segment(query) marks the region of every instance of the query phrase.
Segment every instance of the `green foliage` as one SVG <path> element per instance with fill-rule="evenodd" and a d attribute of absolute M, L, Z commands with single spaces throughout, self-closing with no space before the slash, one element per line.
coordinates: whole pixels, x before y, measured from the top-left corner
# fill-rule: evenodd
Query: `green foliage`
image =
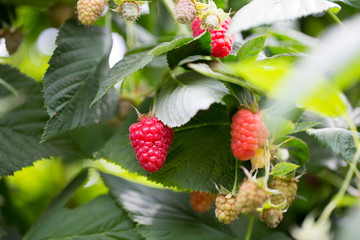
<path fill-rule="evenodd" d="M 17 70 L 6 65 L 0 65 L 0 77 L 18 93 L 16 100 L 20 102 L 9 112 L 4 115 L 0 120 L 0 129 L 1 135 L 0 142 L 1 164 L 0 175 L 10 175 L 15 171 L 19 170 L 24 167 L 29 166 L 35 161 L 43 158 L 47 158 L 51 156 L 62 156 L 72 158 L 79 158 L 87 156 L 75 143 L 69 136 L 60 136 L 49 141 L 43 144 L 39 144 L 40 138 L 48 117 L 43 105 L 43 101 L 41 93 L 41 85 L 30 78 L 22 74 Z M 13 93 L 6 88 L 0 88 L 0 96 L 5 97 Z"/>
<path fill-rule="evenodd" d="M 196 240 L 209 239 L 213 240 L 224 239 L 236 239 L 232 234 L 228 227 L 221 225 L 212 215 L 208 214 L 201 215 L 194 213 L 189 204 L 189 199 L 186 194 L 164 189 L 158 189 L 146 187 L 138 184 L 129 182 L 121 178 L 102 173 L 101 175 L 105 183 L 110 188 L 110 193 L 122 207 L 126 209 L 131 217 L 135 222 L 139 224 L 137 228 L 138 232 L 146 239 L 151 240 L 155 240 L 160 238 L 166 240 L 181 238 L 182 239 L 192 239 Z"/>
<path fill-rule="evenodd" d="M 108 59 L 111 48 L 111 41 L 110 34 L 106 29 L 93 27 L 89 28 L 83 27 L 72 21 L 66 23 L 60 30 L 57 40 L 57 47 L 50 61 L 50 65 L 44 77 L 44 89 L 45 105 L 50 116 L 51 117 L 45 128 L 42 139 L 44 141 L 61 133 L 83 126 L 89 125 L 107 120 L 113 115 L 116 109 L 117 98 L 114 91 L 109 92 L 102 100 L 88 108 L 95 95 L 99 86 L 107 71 Z"/>
<path fill-rule="evenodd" d="M 319 143 L 328 147 L 336 154 L 337 154 L 342 158 L 347 161 L 353 161 L 354 156 L 356 151 L 356 147 L 354 143 L 354 138 L 360 138 L 359 133 L 350 131 L 351 130 L 336 128 L 324 128 L 320 129 L 311 129 L 307 130 L 307 133 L 315 138 Z"/>
<path fill-rule="evenodd" d="M 56 197 L 47 210 L 34 225 L 26 235 L 24 240 L 28 240 L 35 239 L 37 240 L 44 239 L 122 239 L 135 240 L 142 239 L 135 230 L 135 224 L 129 218 L 124 210 L 118 207 L 110 196 L 106 195 L 102 195 L 87 203 L 81 206 L 71 209 L 66 208 L 66 204 L 74 193 L 85 181 L 87 177 L 87 169 L 81 173 Z"/>
<path fill-rule="evenodd" d="M 241 48 L 238 50 L 237 57 L 238 62 L 245 61 L 254 61 L 256 60 L 258 55 L 261 51 L 265 43 L 266 38 L 267 40 L 268 35 L 263 35 L 265 36 L 260 36 L 249 40 L 243 44 Z"/>

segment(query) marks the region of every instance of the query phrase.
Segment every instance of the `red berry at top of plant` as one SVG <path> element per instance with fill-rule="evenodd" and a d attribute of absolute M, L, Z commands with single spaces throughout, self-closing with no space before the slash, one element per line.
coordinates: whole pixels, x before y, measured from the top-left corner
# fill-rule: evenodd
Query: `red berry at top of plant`
<path fill-rule="evenodd" d="M 140 164 L 146 171 L 151 172 L 155 172 L 162 168 L 167 156 L 168 152 L 173 140 L 173 130 L 157 118 L 155 117 L 149 117 L 145 115 L 141 118 L 140 122 L 132 124 L 129 129 L 130 133 L 129 137 L 131 141 L 132 146 L 135 152 Z"/>
<path fill-rule="evenodd" d="M 232 47 L 234 39 L 234 36 L 227 37 L 226 34 L 230 25 L 231 21 L 231 17 L 229 15 L 221 24 L 221 29 L 219 30 L 209 30 L 209 31 L 211 35 L 211 43 L 212 47 L 211 49 L 211 53 L 214 57 L 218 57 L 222 58 L 225 57 L 231 53 Z M 191 27 L 193 32 L 193 36 L 195 37 L 199 35 L 205 31 L 206 30 L 201 27 L 202 23 L 202 22 L 198 16 L 197 18 L 192 21 Z"/>
<path fill-rule="evenodd" d="M 78 0 L 77 4 L 77 8 L 78 18 L 80 22 L 86 26 L 89 26 L 94 24 L 97 19 L 101 16 L 105 8 L 105 0 Z"/>
<path fill-rule="evenodd" d="M 255 156 L 257 150 L 265 144 L 270 134 L 263 121 L 260 113 L 254 113 L 247 109 L 240 109 L 234 114 L 232 118 L 231 129 L 231 147 L 233 151 L 234 156 L 240 160 L 246 161 Z"/>

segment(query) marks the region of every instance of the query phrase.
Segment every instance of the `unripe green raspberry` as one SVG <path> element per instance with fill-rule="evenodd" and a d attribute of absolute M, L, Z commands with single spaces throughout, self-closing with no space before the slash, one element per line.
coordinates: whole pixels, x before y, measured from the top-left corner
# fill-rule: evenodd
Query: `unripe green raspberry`
<path fill-rule="evenodd" d="M 194 3 L 190 0 L 180 0 L 176 3 L 175 8 L 175 19 L 178 23 L 183 24 L 189 23 L 192 22 L 193 19 L 195 19 L 197 11 L 196 10 Z"/>
<path fill-rule="evenodd" d="M 236 196 L 236 206 L 239 212 L 245 214 L 250 213 L 256 211 L 256 209 L 262 207 L 264 203 L 268 198 L 268 196 L 265 190 L 257 186 L 255 182 L 247 180 L 245 180 L 240 187 L 237 195 Z"/>
<path fill-rule="evenodd" d="M 237 216 L 238 216 L 238 212 L 235 205 L 235 198 L 232 194 L 224 195 L 221 194 L 217 196 L 216 201 L 216 207 L 215 214 L 218 219 L 221 223 L 228 224 L 235 220 L 236 220 Z"/>
<path fill-rule="evenodd" d="M 289 207 L 295 198 L 297 190 L 297 184 L 295 179 L 292 179 L 288 180 L 283 178 L 277 177 L 273 177 L 271 181 L 270 182 L 269 187 L 273 189 L 279 190 L 280 194 L 274 194 L 270 196 L 271 203 L 275 205 L 278 205 L 282 203 L 286 200 L 286 202 L 285 209 Z"/>
<path fill-rule="evenodd" d="M 279 209 L 275 208 L 272 208 L 268 209 L 264 209 L 260 216 L 260 220 L 265 223 L 270 227 L 272 228 L 276 228 L 283 218 L 283 215 Z"/>
<path fill-rule="evenodd" d="M 97 19 L 101 16 L 105 8 L 105 0 L 78 0 L 77 4 L 77 8 L 78 18 L 80 22 L 86 26 L 89 26 L 94 24 Z"/>
<path fill-rule="evenodd" d="M 139 16 L 140 14 L 140 6 L 137 2 L 133 1 L 130 2 L 126 1 L 122 3 L 116 10 L 124 20 L 129 21 L 135 22 Z"/>

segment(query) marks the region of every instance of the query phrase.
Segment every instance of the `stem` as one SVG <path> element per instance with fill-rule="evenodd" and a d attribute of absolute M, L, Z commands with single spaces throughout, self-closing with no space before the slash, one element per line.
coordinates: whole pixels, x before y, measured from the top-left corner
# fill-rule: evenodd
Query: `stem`
<path fill-rule="evenodd" d="M 266 191 L 267 187 L 267 183 L 269 178 L 270 172 L 270 155 L 267 148 L 268 144 L 268 140 L 264 148 L 265 154 L 265 169 L 264 184 L 264 188 Z"/>
<path fill-rule="evenodd" d="M 356 166 L 359 160 L 360 156 L 360 145 L 358 145 L 356 154 L 354 156 L 351 166 L 348 170 L 344 181 L 339 191 L 331 201 L 326 207 L 319 218 L 318 222 L 323 223 L 325 223 L 329 218 L 332 212 L 336 207 L 337 205 L 344 195 L 347 189 L 354 174 L 354 173 L 353 169 L 357 167 Z"/>
<path fill-rule="evenodd" d="M 330 9 L 326 11 L 328 12 L 328 13 L 336 23 L 340 24 L 339 25 L 344 27 L 344 25 L 341 21 L 336 15 L 337 14 L 333 13 Z"/>
<path fill-rule="evenodd" d="M 134 22 L 129 21 L 125 21 L 126 23 L 126 36 L 127 34 L 126 42 L 127 48 L 130 49 L 135 46 L 136 42 L 135 32 L 134 23 Z"/>
<path fill-rule="evenodd" d="M 112 15 L 111 11 L 108 11 L 106 15 L 105 16 L 105 26 L 110 32 L 111 34 L 112 30 Z"/>
<path fill-rule="evenodd" d="M 251 239 L 251 235 L 254 222 L 254 219 L 256 218 L 252 217 L 251 216 L 249 223 L 247 231 L 245 238 L 245 240 L 249 240 Z"/>
<path fill-rule="evenodd" d="M 235 176 L 234 185 L 232 190 L 232 194 L 235 195 L 235 192 L 237 187 L 238 173 L 237 175 L 238 171 L 238 163 L 239 159 L 238 161 L 235 157 L 234 160 L 235 158 Z"/>

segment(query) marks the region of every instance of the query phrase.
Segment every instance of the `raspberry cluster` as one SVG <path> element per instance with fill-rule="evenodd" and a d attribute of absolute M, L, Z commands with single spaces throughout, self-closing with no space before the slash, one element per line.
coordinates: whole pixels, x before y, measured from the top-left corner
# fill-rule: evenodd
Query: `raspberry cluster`
<path fill-rule="evenodd" d="M 286 200 L 286 204 L 285 208 L 288 208 L 296 197 L 297 188 L 297 184 L 295 179 L 292 179 L 288 180 L 284 178 L 278 177 L 273 177 L 270 182 L 269 186 L 270 188 L 279 190 L 280 193 L 278 194 L 271 195 L 270 198 L 272 204 L 278 205 L 282 203 Z"/>
<path fill-rule="evenodd" d="M 233 42 L 234 40 L 234 36 L 227 37 L 226 34 L 230 25 L 231 21 L 231 17 L 230 16 L 226 18 L 226 20 L 221 23 L 221 30 L 209 30 L 209 31 L 211 35 L 211 46 L 212 44 L 211 52 L 212 56 L 216 57 L 223 58 L 229 55 L 232 49 Z M 199 35 L 205 31 L 205 29 L 201 28 L 202 22 L 198 16 L 197 18 L 192 21 L 191 27 L 193 32 L 193 36 L 195 37 Z"/>
<path fill-rule="evenodd" d="M 262 213 L 260 215 L 260 220 L 268 225 L 268 226 L 272 228 L 276 228 L 283 218 L 283 214 L 282 213 L 279 209 L 275 208 L 272 208 L 268 209 L 264 209 Z"/>
<path fill-rule="evenodd" d="M 215 195 L 213 195 L 207 192 L 194 191 L 190 193 L 190 203 L 195 212 L 203 213 L 209 210 L 210 210 L 211 207 L 215 200 Z"/>
<path fill-rule="evenodd" d="M 238 213 L 239 213 L 236 207 L 235 202 L 235 198 L 234 196 L 230 194 L 226 195 L 221 194 L 217 196 L 216 201 L 216 207 L 215 214 L 218 219 L 221 223 L 228 224 L 235 220 L 236 220 Z"/>
<path fill-rule="evenodd" d="M 127 21 L 134 22 L 136 21 L 140 14 L 140 3 L 139 3 L 135 1 L 125 1 L 117 7 L 116 12 L 118 12 L 123 19 Z"/>
<path fill-rule="evenodd" d="M 77 4 L 77 8 L 78 18 L 80 22 L 86 26 L 89 26 L 94 24 L 97 19 L 101 16 L 105 8 L 105 0 L 78 0 Z"/>
<path fill-rule="evenodd" d="M 173 130 L 167 126 L 163 124 L 164 123 L 155 117 L 151 117 L 143 116 L 139 122 L 131 125 L 129 129 L 130 133 L 129 137 L 131 141 L 132 146 L 135 152 L 140 164 L 146 171 L 151 172 L 155 172 L 161 169 L 166 159 L 167 154 L 173 140 Z"/>
<path fill-rule="evenodd" d="M 240 160 L 246 161 L 255 156 L 257 150 L 265 144 L 267 139 L 270 135 L 270 134 L 265 125 L 260 114 L 261 113 L 254 113 L 247 109 L 240 109 L 234 114 L 232 118 L 231 129 L 231 137 L 232 135 L 231 143 L 231 147 L 233 151 L 234 156 Z"/>

